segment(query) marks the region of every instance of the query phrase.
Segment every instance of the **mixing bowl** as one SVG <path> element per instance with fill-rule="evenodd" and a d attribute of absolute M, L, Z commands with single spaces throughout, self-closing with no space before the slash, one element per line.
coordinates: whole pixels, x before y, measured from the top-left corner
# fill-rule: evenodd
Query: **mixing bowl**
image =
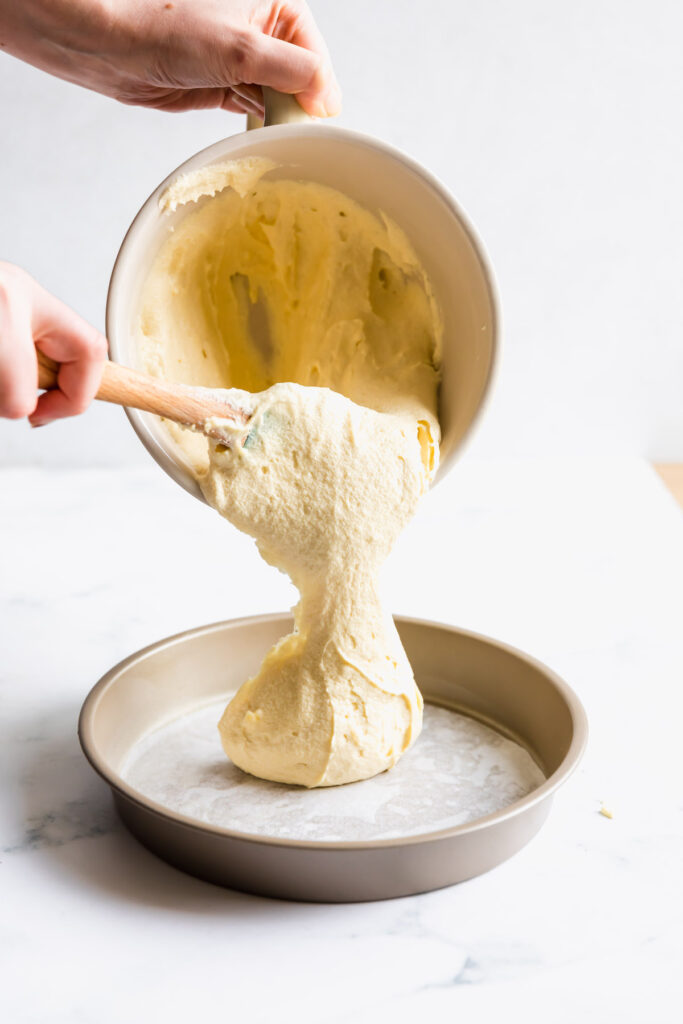
<path fill-rule="evenodd" d="M 158 199 L 178 176 L 216 163 L 251 156 L 268 157 L 278 165 L 267 177 L 314 181 L 335 188 L 372 211 L 382 211 L 404 229 L 430 279 L 443 320 L 443 368 L 439 413 L 442 430 L 441 461 L 437 480 L 451 468 L 455 457 L 479 416 L 490 387 L 497 352 L 498 332 L 498 307 L 493 274 L 481 244 L 467 218 L 445 186 L 420 165 L 394 148 L 366 135 L 310 120 L 293 98 L 266 91 L 266 125 L 225 139 L 199 152 L 172 171 L 144 203 L 125 236 L 113 270 L 107 302 L 106 325 L 113 360 L 137 368 L 136 323 L 141 287 L 157 253 L 172 228 L 188 213 L 187 205 L 170 214 L 161 212 Z M 204 500 L 188 461 L 155 416 L 130 409 L 127 414 L 137 434 L 160 466 L 188 491 Z"/>

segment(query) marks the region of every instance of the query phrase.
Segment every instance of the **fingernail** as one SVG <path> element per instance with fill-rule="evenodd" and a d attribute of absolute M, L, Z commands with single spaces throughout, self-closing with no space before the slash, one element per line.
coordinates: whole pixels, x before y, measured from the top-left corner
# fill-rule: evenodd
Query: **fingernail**
<path fill-rule="evenodd" d="M 49 421 L 41 419 L 34 419 L 29 420 L 31 428 L 38 428 L 46 425 Z"/>

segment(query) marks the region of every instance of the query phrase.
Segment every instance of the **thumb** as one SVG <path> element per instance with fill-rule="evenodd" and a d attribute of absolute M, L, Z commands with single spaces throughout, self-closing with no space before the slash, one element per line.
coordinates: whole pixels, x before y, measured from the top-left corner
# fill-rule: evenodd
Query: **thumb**
<path fill-rule="evenodd" d="M 252 33 L 249 38 L 243 58 L 242 74 L 245 82 L 270 87 L 284 93 L 296 94 L 304 110 L 317 117 L 335 116 L 341 108 L 341 94 L 330 66 L 321 56 L 306 48 L 262 33 Z"/>

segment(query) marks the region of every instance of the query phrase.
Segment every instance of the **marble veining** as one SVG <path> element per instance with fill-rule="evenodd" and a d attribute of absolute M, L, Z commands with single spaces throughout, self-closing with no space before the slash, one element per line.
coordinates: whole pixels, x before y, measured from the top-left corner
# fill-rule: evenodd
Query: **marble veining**
<path fill-rule="evenodd" d="M 683 995 L 680 974 L 683 915 L 678 897 L 683 849 L 681 779 L 683 526 L 680 513 L 649 466 L 637 460 L 583 462 L 568 460 L 478 463 L 470 458 L 430 495 L 387 567 L 384 583 L 393 610 L 484 632 L 537 655 L 567 679 L 585 704 L 592 729 L 588 751 L 577 773 L 559 792 L 546 825 L 523 851 L 490 873 L 449 889 L 385 903 L 333 906 L 284 903 L 219 889 L 184 875 L 154 857 L 126 833 L 113 812 L 110 793 L 82 756 L 76 736 L 78 710 L 91 685 L 118 660 L 165 635 L 223 618 L 287 608 L 296 597 L 286 580 L 261 563 L 250 542 L 172 485 L 152 464 L 148 470 L 0 470 L 0 917 L 1 1016 L 12 1024 L 106 1024 L 162 1018 L 170 1024 L 217 1017 L 220 995 L 229 991 L 232 1016 L 258 1024 L 295 1019 L 298 1024 L 377 1024 L 377 1020 L 445 1022 L 518 1019 L 559 1023 L 674 1024 Z M 611 821 L 600 814 L 602 801 L 614 812 Z"/>

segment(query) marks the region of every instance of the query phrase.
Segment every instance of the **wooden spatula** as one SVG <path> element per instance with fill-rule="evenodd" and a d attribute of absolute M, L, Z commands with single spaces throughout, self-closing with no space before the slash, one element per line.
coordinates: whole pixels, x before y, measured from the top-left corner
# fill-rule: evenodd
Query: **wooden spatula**
<path fill-rule="evenodd" d="M 252 415 L 232 405 L 211 389 L 172 383 L 158 379 L 113 362 L 107 361 L 105 365 L 102 379 L 96 398 L 107 402 L 151 412 L 202 432 L 222 442 L 226 442 L 226 435 L 219 427 L 207 426 L 206 421 L 213 416 L 231 420 L 240 425 L 247 425 Z M 38 387 L 47 390 L 57 386 L 58 364 L 38 350 Z"/>

